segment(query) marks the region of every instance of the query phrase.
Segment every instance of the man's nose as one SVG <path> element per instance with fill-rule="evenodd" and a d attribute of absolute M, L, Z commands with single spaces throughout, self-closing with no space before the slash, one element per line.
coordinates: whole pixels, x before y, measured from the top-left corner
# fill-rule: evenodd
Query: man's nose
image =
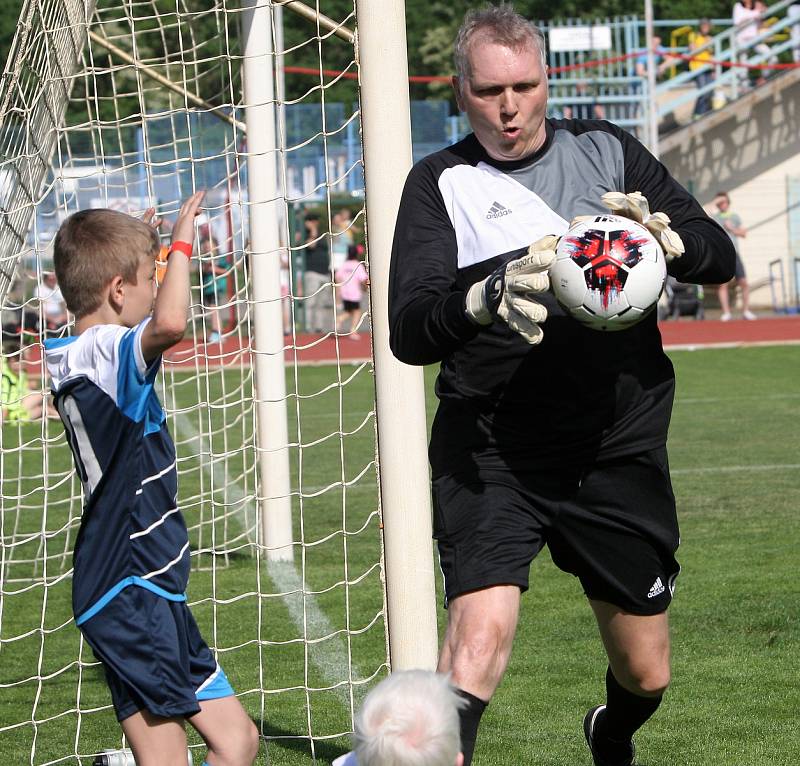
<path fill-rule="evenodd" d="M 501 96 L 500 105 L 502 114 L 506 116 L 514 116 L 518 111 L 514 92 L 510 89 L 505 89 Z"/>

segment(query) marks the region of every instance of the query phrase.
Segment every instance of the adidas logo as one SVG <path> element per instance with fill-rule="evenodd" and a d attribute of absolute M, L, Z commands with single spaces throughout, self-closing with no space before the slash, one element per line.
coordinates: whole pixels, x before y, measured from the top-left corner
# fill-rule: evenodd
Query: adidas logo
<path fill-rule="evenodd" d="M 665 591 L 665 586 L 664 586 L 660 577 L 657 577 L 655 581 L 651 587 L 648 593 L 648 598 L 653 598 L 661 594 Z"/>
<path fill-rule="evenodd" d="M 508 215 L 513 212 L 499 203 L 495 201 L 492 205 L 487 214 L 485 219 L 489 220 L 496 219 Z"/>

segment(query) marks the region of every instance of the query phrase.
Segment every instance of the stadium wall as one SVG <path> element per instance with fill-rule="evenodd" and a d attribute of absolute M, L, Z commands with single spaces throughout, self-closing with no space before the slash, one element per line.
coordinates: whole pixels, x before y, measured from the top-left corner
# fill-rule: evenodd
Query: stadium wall
<path fill-rule="evenodd" d="M 800 202 L 791 195 L 789 179 L 800 177 L 800 71 L 795 70 L 777 76 L 768 84 L 663 142 L 661 159 L 677 179 L 690 187 L 697 198 L 711 213 L 711 201 L 717 191 L 727 190 L 732 198 L 731 209 L 739 214 L 749 235 L 740 241 L 741 251 L 754 292 L 752 298 L 755 306 L 771 306 L 770 262 L 779 259 L 783 262 L 789 295 L 794 298 L 791 281 L 793 253 L 790 242 L 790 215 Z"/>

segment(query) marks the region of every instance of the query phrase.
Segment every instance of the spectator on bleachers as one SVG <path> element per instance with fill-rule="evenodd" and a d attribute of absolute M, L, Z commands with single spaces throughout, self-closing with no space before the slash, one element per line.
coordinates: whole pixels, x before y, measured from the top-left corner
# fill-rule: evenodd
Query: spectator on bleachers
<path fill-rule="evenodd" d="M 666 49 L 662 47 L 662 41 L 660 36 L 654 35 L 652 39 L 653 61 L 656 68 L 656 78 L 660 77 L 667 68 L 673 64 L 674 57 L 671 57 Z M 646 49 L 639 54 L 635 61 L 635 74 L 640 77 L 647 79 L 648 53 Z"/>
<path fill-rule="evenodd" d="M 737 58 L 742 63 L 755 53 L 768 55 L 770 51 L 769 46 L 763 42 L 754 46 L 753 42 L 764 30 L 760 24 L 763 15 L 766 10 L 766 5 L 760 0 L 737 0 L 733 8 L 732 19 L 735 29 L 735 44 L 738 51 Z M 738 76 L 741 87 L 750 88 L 750 70 L 746 67 L 740 67 Z M 767 61 L 773 61 L 772 57 Z"/>
<path fill-rule="evenodd" d="M 592 102 L 580 102 L 566 105 L 563 110 L 563 116 L 568 119 L 605 119 L 605 112 L 603 106 L 597 102 L 595 93 L 590 93 L 587 81 L 583 80 L 578 80 L 575 84 L 575 97 L 579 98 L 592 97 Z"/>
<path fill-rule="evenodd" d="M 699 30 L 691 33 L 689 40 L 689 49 L 693 57 L 689 63 L 689 71 L 698 72 L 693 80 L 699 91 L 709 85 L 714 79 L 715 73 L 713 68 L 708 68 L 708 63 L 712 58 L 712 52 L 711 47 L 702 49 L 711 42 L 711 22 L 707 19 L 701 19 L 699 23 Z M 710 90 L 706 92 L 698 94 L 694 109 L 694 117 L 697 118 L 711 111 L 713 92 Z"/>
<path fill-rule="evenodd" d="M 355 750 L 333 761 L 333 766 L 458 766 L 463 764 L 458 710 L 466 704 L 449 682 L 446 676 L 429 671 L 412 670 L 394 673 L 377 685 L 366 697 L 356 717 L 353 739 Z"/>
<path fill-rule="evenodd" d="M 792 42 L 792 54 L 794 63 L 800 63 L 800 3 L 791 4 L 787 9 L 787 16 L 795 20 L 790 27 L 790 35 Z"/>

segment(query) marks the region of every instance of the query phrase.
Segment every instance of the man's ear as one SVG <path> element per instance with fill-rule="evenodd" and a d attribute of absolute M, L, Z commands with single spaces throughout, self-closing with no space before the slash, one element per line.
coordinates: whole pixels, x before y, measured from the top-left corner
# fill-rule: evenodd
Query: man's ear
<path fill-rule="evenodd" d="M 109 284 L 108 293 L 108 299 L 110 304 L 116 313 L 120 313 L 124 307 L 125 291 L 125 283 L 121 275 L 116 275 Z"/>
<path fill-rule="evenodd" d="M 451 84 L 453 89 L 456 102 L 458 108 L 461 112 L 465 111 L 461 92 L 460 81 L 457 76 L 453 75 L 451 79 Z"/>

